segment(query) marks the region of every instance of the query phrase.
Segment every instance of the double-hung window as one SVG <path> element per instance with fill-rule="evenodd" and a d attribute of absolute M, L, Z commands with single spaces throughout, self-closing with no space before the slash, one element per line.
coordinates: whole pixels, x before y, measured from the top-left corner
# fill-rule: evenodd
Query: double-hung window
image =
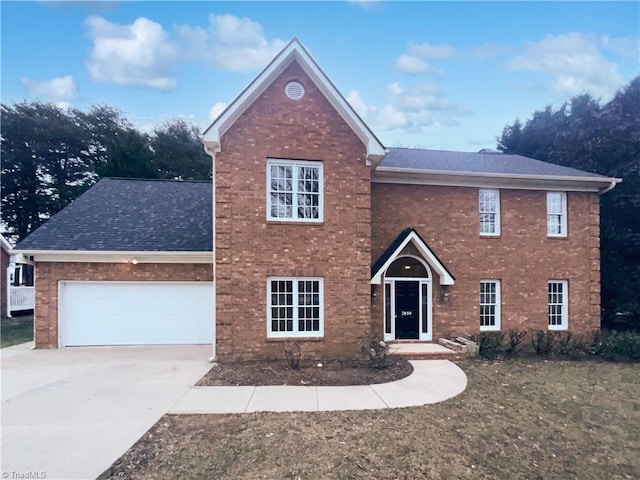
<path fill-rule="evenodd" d="M 480 235 L 487 236 L 495 236 L 500 235 L 500 199 L 499 190 L 493 189 L 479 189 L 479 213 Z"/>
<path fill-rule="evenodd" d="M 319 278 L 312 278 L 270 277 L 268 281 L 267 337 L 323 337 L 323 280 Z"/>
<path fill-rule="evenodd" d="M 273 220 L 303 222 L 323 222 L 323 167 L 321 162 L 297 161 L 274 159 L 269 159 L 267 163 L 267 220 Z"/>
<path fill-rule="evenodd" d="M 500 280 L 482 280 L 480 283 L 480 331 L 500 330 L 501 321 L 500 317 L 501 313 L 500 304 L 501 306 L 500 293 Z"/>
<path fill-rule="evenodd" d="M 553 280 L 548 282 L 548 326 L 549 330 L 564 330 L 568 329 L 568 282 L 565 280 Z"/>
<path fill-rule="evenodd" d="M 567 237 L 567 209 L 566 194 L 563 192 L 547 192 L 547 235 L 550 237 Z"/>

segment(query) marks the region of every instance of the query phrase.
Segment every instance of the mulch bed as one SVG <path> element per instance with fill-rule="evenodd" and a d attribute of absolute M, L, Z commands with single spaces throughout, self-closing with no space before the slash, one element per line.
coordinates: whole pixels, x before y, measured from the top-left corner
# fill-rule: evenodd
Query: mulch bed
<path fill-rule="evenodd" d="M 201 386 L 254 386 L 277 385 L 334 386 L 349 385 L 366 385 L 391 382 L 405 377 L 413 373 L 413 368 L 407 360 L 401 359 L 388 360 L 386 367 L 378 369 L 371 368 L 368 362 L 358 361 L 303 362 L 297 370 L 290 369 L 285 361 L 239 363 L 233 364 L 219 364 L 213 367 L 196 385 Z"/>

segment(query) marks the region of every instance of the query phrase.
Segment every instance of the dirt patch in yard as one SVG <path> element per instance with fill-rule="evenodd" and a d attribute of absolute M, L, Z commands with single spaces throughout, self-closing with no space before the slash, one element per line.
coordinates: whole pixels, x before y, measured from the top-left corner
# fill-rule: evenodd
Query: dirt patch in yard
<path fill-rule="evenodd" d="M 407 360 L 401 359 L 388 360 L 386 367 L 378 369 L 371 368 L 368 362 L 351 361 L 305 362 L 296 370 L 291 369 L 284 361 L 242 363 L 238 364 L 221 364 L 212 367 L 210 371 L 196 384 L 200 386 L 248 386 L 283 385 L 331 386 L 348 385 L 366 385 L 391 382 L 405 377 L 413 373 L 413 368 Z"/>
<path fill-rule="evenodd" d="M 185 478 L 196 479 L 431 479 L 436 480 L 473 479 L 582 480 L 634 480 L 640 478 L 640 367 L 636 364 L 530 360 L 489 363 L 479 360 L 458 362 L 469 378 L 468 388 L 457 397 L 438 404 L 400 409 L 305 413 L 257 413 L 233 415 L 166 415 L 102 476 L 100 480 L 126 478 L 132 480 Z"/>

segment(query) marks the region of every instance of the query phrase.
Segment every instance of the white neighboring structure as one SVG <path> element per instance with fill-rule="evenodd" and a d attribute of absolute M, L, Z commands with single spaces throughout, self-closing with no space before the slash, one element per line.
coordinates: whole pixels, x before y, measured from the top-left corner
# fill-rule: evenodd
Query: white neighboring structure
<path fill-rule="evenodd" d="M 33 310 L 35 306 L 34 271 L 34 262 L 22 254 L 12 254 L 12 247 L 5 237 L 0 234 L 0 241 L 2 260 L 2 270 L 0 274 L 2 278 L 2 284 L 0 288 L 2 314 L 11 317 L 13 312 L 22 311 Z"/>

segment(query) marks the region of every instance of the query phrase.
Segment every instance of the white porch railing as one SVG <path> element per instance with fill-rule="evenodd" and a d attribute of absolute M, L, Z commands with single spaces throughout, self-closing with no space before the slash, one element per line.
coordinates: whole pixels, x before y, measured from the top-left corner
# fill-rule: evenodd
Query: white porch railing
<path fill-rule="evenodd" d="M 9 286 L 9 301 L 7 307 L 9 316 L 13 310 L 14 311 L 27 310 L 34 309 L 35 305 L 35 288 L 32 286 Z"/>

